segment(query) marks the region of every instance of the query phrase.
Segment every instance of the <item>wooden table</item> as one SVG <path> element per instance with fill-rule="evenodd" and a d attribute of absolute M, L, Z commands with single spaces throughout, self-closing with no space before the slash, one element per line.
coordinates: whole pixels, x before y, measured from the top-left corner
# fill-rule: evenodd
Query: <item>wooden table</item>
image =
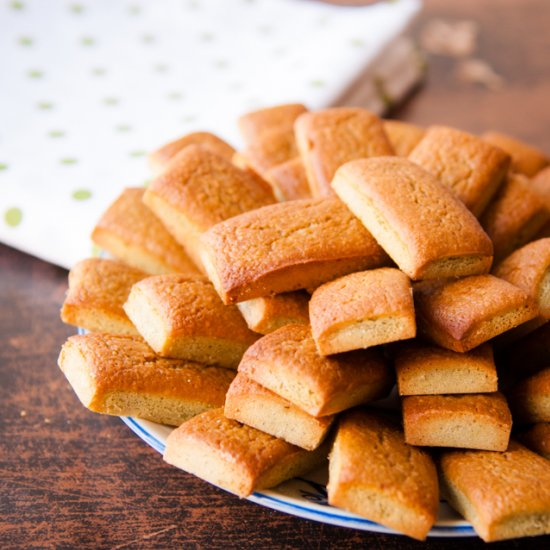
<path fill-rule="evenodd" d="M 174 547 L 197 548 L 349 548 L 354 547 L 402 549 L 422 546 L 408 538 L 355 531 L 299 519 L 240 500 L 163 463 L 160 456 L 140 440 L 117 418 L 92 414 L 82 407 L 55 363 L 61 345 L 74 330 L 60 324 L 58 313 L 66 287 L 66 271 L 0 245 L 0 333 L 3 341 L 0 347 L 0 548 L 155 548 Z M 433 17 L 477 19 L 480 26 L 479 48 L 475 55 L 488 62 L 503 79 L 503 89 L 496 91 L 456 80 L 457 59 L 432 56 L 426 85 L 395 114 L 400 118 L 422 124 L 445 123 L 476 132 L 491 128 L 510 132 L 550 152 L 550 71 L 548 66 L 550 3 L 544 0 L 514 1 L 426 1 L 426 10 L 416 26 L 416 33 Z M 485 545 L 478 539 L 456 540 L 429 539 L 424 548 L 480 548 Z M 537 548 L 550 541 L 540 539 L 497 544 L 492 547 Z"/>

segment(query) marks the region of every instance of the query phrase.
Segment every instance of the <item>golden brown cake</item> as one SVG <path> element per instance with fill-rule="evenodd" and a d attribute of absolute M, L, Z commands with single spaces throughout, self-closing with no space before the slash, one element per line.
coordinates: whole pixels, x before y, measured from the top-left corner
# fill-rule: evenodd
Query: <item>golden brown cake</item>
<path fill-rule="evenodd" d="M 307 451 L 277 438 L 231 419 L 226 418 L 220 408 L 199 415 L 183 424 L 168 436 L 164 456 L 165 461 L 206 481 L 245 498 L 257 490 L 271 488 L 286 480 L 305 473 L 325 462 L 328 450 L 326 445 L 314 451 Z"/>
<path fill-rule="evenodd" d="M 308 303 L 309 297 L 306 292 L 299 291 L 279 294 L 274 296 L 257 298 L 238 303 L 237 305 L 248 326 L 252 331 L 263 334 L 267 334 L 283 326 L 290 324 L 309 324 Z"/>
<path fill-rule="evenodd" d="M 318 350 L 321 355 L 327 355 L 365 348 L 415 337 L 416 328 L 412 290 L 409 278 L 402 272 L 394 268 L 382 268 L 347 275 L 319 287 L 313 292 L 309 305 L 312 333 Z"/>
<path fill-rule="evenodd" d="M 227 392 L 224 410 L 225 417 L 233 419 L 284 440 L 292 444 L 308 450 L 315 450 L 325 438 L 334 420 L 334 415 L 317 418 L 310 415 L 283 398 L 246 377 L 243 373 L 238 373 Z"/>
<path fill-rule="evenodd" d="M 550 423 L 546 422 L 541 422 L 533 425 L 525 432 L 520 435 L 521 442 L 533 451 L 542 456 L 550 460 Z"/>
<path fill-rule="evenodd" d="M 329 503 L 391 528 L 419 540 L 424 540 L 436 519 L 439 501 L 436 469 L 429 455 L 422 450 L 405 444 L 402 432 L 394 425 L 371 411 L 356 409 L 343 414 L 340 418 L 334 444 L 329 459 L 329 481 L 327 487 Z"/>
<path fill-rule="evenodd" d="M 164 171 L 170 162 L 181 150 L 190 145 L 198 145 L 207 149 L 231 161 L 232 157 L 235 152 L 234 148 L 217 136 L 208 132 L 193 132 L 166 144 L 149 155 L 149 164 L 155 176 Z"/>
<path fill-rule="evenodd" d="M 497 391 L 497 374 L 491 344 L 484 344 L 466 353 L 461 353 L 423 343 L 418 341 L 401 343 L 395 351 L 394 360 L 399 395 L 423 395 L 488 393 Z"/>
<path fill-rule="evenodd" d="M 158 357 L 141 338 L 127 335 L 87 334 L 71 336 L 62 348 L 58 363 L 81 402 L 91 411 L 120 416 L 133 416 L 164 424 L 176 426 L 195 415 L 209 409 L 223 405 L 225 394 L 234 376 L 234 371 L 217 367 L 208 367 L 199 363 Z"/>
<path fill-rule="evenodd" d="M 150 184 L 144 196 L 144 202 L 162 221 L 174 237 L 184 248 L 197 265 L 201 266 L 199 254 L 200 247 L 198 239 L 203 232 L 217 223 L 247 211 L 273 203 L 275 199 L 269 185 L 235 167 L 231 162 L 199 146 L 191 145 L 180 152 L 171 162 L 168 168 Z"/>
<path fill-rule="evenodd" d="M 459 352 L 466 352 L 488 340 L 536 317 L 539 311 L 532 299 L 526 292 L 503 280 L 491 275 L 478 275 L 457 280 L 425 282 L 414 287 L 415 305 L 419 332 L 443 347 Z"/>
<path fill-rule="evenodd" d="M 425 129 L 413 124 L 408 123 L 396 120 L 383 120 L 384 129 L 393 148 L 396 155 L 400 156 L 407 157 L 425 135 Z"/>
<path fill-rule="evenodd" d="M 550 468 L 547 460 L 530 451 L 515 441 L 511 441 L 507 451 L 502 453 L 485 451 L 456 450 L 443 452 L 440 461 L 440 477 L 442 492 L 452 506 L 471 523 L 478 535 L 486 542 L 528 536 L 550 534 Z"/>
<path fill-rule="evenodd" d="M 441 126 L 433 126 L 428 128 L 425 135 L 408 157 L 413 162 L 434 175 L 456 195 L 472 212 L 475 216 L 479 217 L 502 183 L 509 167 L 510 157 L 505 152 L 473 135 L 453 128 Z"/>
<path fill-rule="evenodd" d="M 530 189 L 530 184 L 526 177 L 518 174 L 511 174 L 501 188 L 480 219 L 481 224 L 493 242 L 495 262 L 499 261 L 517 248 L 522 246 L 534 237 L 550 219 L 550 213 L 543 199 L 534 191 Z"/>
<path fill-rule="evenodd" d="M 500 148 L 509 154 L 512 160 L 511 165 L 512 170 L 524 174 L 529 177 L 532 177 L 549 164 L 550 160 L 545 153 L 536 148 L 521 141 L 504 134 L 498 132 L 490 131 L 482 134 L 482 139 L 487 142 Z"/>
<path fill-rule="evenodd" d="M 462 276 L 487 272 L 490 268 L 492 257 L 492 243 L 475 218 L 454 195 L 433 176 L 406 159 L 398 157 L 381 157 L 350 162 L 339 169 L 332 184 L 335 191 L 403 271 L 414 280 Z"/>
<path fill-rule="evenodd" d="M 271 169 L 281 164 L 289 161 L 298 157 L 298 153 L 294 133 L 290 130 L 273 129 L 268 131 L 264 131 L 258 141 L 251 142 L 239 153 L 247 167 L 263 177 L 267 177 L 267 172 Z"/>
<path fill-rule="evenodd" d="M 148 274 L 116 260 L 92 258 L 79 261 L 69 272 L 69 287 L 61 311 L 61 318 L 63 322 L 80 327 L 92 332 L 107 332 L 115 334 L 139 334 L 134 325 L 127 316 L 122 307 L 127 298 L 133 284 L 148 276 Z"/>
<path fill-rule="evenodd" d="M 530 376 L 519 383 L 509 394 L 510 404 L 515 420 L 522 423 L 550 422 L 550 366 L 535 374 Z"/>
<path fill-rule="evenodd" d="M 386 135 L 381 121 L 375 114 L 360 108 L 340 107 L 302 114 L 295 123 L 295 134 L 300 155 L 304 164 L 312 196 L 329 196 L 335 194 L 329 185 L 337 169 L 346 162 L 357 159 L 376 156 L 392 155 L 394 151 Z"/>
<path fill-rule="evenodd" d="M 196 267 L 180 245 L 176 241 L 152 212 L 143 204 L 142 200 L 145 190 L 140 188 L 126 188 L 103 214 L 95 227 L 91 236 L 94 243 L 125 263 L 150 274 L 177 273 L 198 274 Z"/>
<path fill-rule="evenodd" d="M 177 275 L 153 276 L 143 280 L 133 286 L 124 308 L 129 317 L 148 344 L 160 355 L 236 369 L 245 350 L 258 339 L 258 335 L 249 330 L 242 316 L 236 307 L 224 305 L 210 282 L 206 280 Z"/>
<path fill-rule="evenodd" d="M 392 375 L 379 350 L 358 351 L 331 357 L 324 357 L 318 354 L 309 327 L 304 325 L 288 325 L 261 338 L 247 350 L 238 368 L 239 372 L 292 403 L 309 414 L 317 417 L 331 415 L 359 404 L 384 397 L 388 392 L 393 382 Z"/>
<path fill-rule="evenodd" d="M 276 198 L 280 202 L 310 198 L 311 194 L 304 166 L 300 158 L 295 158 L 272 167 L 264 174 L 266 179 L 272 186 Z"/>
<path fill-rule="evenodd" d="M 207 273 L 225 304 L 306 288 L 314 287 L 348 273 L 387 265 L 389 259 L 371 235 L 338 199 L 325 198 L 293 201 L 273 205 L 240 215 L 212 227 L 201 239 L 203 246 L 202 259 Z"/>
<path fill-rule="evenodd" d="M 505 451 L 508 446 L 512 424 L 512 416 L 504 396 L 498 392 L 487 394 L 453 395 L 420 395 L 406 396 L 402 400 L 405 441 L 409 444 L 419 446 L 452 447 L 498 451 Z"/>
<path fill-rule="evenodd" d="M 250 112 L 242 116 L 238 120 L 238 124 L 240 132 L 245 142 L 248 144 L 261 141 L 265 134 L 275 130 L 293 132 L 294 123 L 298 116 L 307 111 L 306 107 L 301 104 L 283 104 Z"/>
<path fill-rule="evenodd" d="M 526 291 L 535 301 L 539 309 L 539 317 L 533 321 L 542 324 L 550 319 L 550 238 L 545 238 L 530 243 L 515 251 L 498 265 L 494 271 L 495 275 Z"/>

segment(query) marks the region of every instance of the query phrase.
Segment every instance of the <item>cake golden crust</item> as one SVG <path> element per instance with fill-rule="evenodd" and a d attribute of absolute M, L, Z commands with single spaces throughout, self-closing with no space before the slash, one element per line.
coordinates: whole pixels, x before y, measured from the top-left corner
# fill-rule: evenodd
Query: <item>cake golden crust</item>
<path fill-rule="evenodd" d="M 59 365 L 82 403 L 92 411 L 121 416 L 133 416 L 165 424 L 176 425 L 206 410 L 223 405 L 225 394 L 235 373 L 219 367 L 207 367 L 198 363 L 158 357 L 141 338 L 132 336 L 101 334 L 87 334 L 70 337 L 64 345 L 59 358 Z"/>
<path fill-rule="evenodd" d="M 510 161 L 509 155 L 500 149 L 471 134 L 453 128 L 441 126 L 433 126 L 428 128 L 424 137 L 409 155 L 410 160 L 435 176 L 445 185 L 471 210 L 474 215 L 479 217 L 503 181 L 508 169 Z"/>
<path fill-rule="evenodd" d="M 320 445 L 326 436 L 334 420 L 334 415 L 316 418 L 305 412 L 288 401 L 246 377 L 243 373 L 238 373 L 228 390 L 224 408 L 225 417 L 233 419 L 284 440 L 292 444 L 308 450 L 314 450 Z"/>
<path fill-rule="evenodd" d="M 115 260 L 95 258 L 89 258 L 78 263 L 69 271 L 69 287 L 61 311 L 61 318 L 63 322 L 83 328 L 93 332 L 108 332 L 118 334 L 129 334 L 138 335 L 137 330 L 127 316 L 122 307 L 127 298 L 133 284 L 149 275 L 142 271 Z"/>
<path fill-rule="evenodd" d="M 221 408 L 201 414 L 183 424 L 168 436 L 164 456 L 166 462 L 242 497 L 248 496 L 257 490 L 269 488 L 298 475 L 303 475 L 326 460 L 327 449 L 323 446 L 314 451 L 307 451 L 260 431 L 231 419 L 226 418 Z"/>
<path fill-rule="evenodd" d="M 174 357 L 236 369 L 244 352 L 259 336 L 249 330 L 244 319 L 236 307 L 224 305 L 210 282 L 205 279 L 193 278 L 174 274 L 146 278 L 133 286 L 124 308 L 143 337 L 156 352 L 163 356 Z"/>
<path fill-rule="evenodd" d="M 239 366 L 238 371 L 315 417 L 330 415 L 366 402 L 381 398 L 387 394 L 393 381 L 391 373 L 378 350 L 357 351 L 332 357 L 324 357 L 318 354 L 309 326 L 303 325 L 287 325 L 259 340 L 247 350 Z"/>
<path fill-rule="evenodd" d="M 544 238 L 530 243 L 515 251 L 498 265 L 494 271 L 495 276 L 499 277 L 524 290 L 536 301 L 542 318 L 546 320 L 550 319 L 550 238 Z"/>
<path fill-rule="evenodd" d="M 543 152 L 534 147 L 507 135 L 497 132 L 491 131 L 483 133 L 481 137 L 485 141 L 500 148 L 510 155 L 512 160 L 511 165 L 512 170 L 523 174 L 528 177 L 532 177 L 549 164 L 550 160 Z"/>
<path fill-rule="evenodd" d="M 407 157 L 425 135 L 425 129 L 422 128 L 416 125 L 396 120 L 383 120 L 384 129 L 393 148 L 397 156 Z"/>
<path fill-rule="evenodd" d="M 384 130 L 381 120 L 374 114 L 364 109 L 341 107 L 306 113 L 300 116 L 295 122 L 295 134 L 300 155 L 304 164 L 312 196 L 329 196 L 335 194 L 329 185 L 337 169 L 342 165 L 352 160 L 375 156 L 392 155 L 394 152 Z"/>
<path fill-rule="evenodd" d="M 515 419 L 520 422 L 525 423 L 550 422 L 550 368 L 546 368 L 520 382 L 510 393 L 510 403 Z"/>
<path fill-rule="evenodd" d="M 550 533 L 550 468 L 547 460 L 530 451 L 515 441 L 511 441 L 507 451 L 500 453 L 485 451 L 455 450 L 443 452 L 440 459 L 440 467 L 442 492 L 452 506 L 472 524 L 477 534 L 486 542 L 526 536 L 532 536 Z"/>
<path fill-rule="evenodd" d="M 417 342 L 409 342 L 398 345 L 394 358 L 399 395 L 425 395 L 479 393 L 497 392 L 497 375 L 491 344 L 484 344 L 466 353 L 460 353 L 446 349 Z"/>
<path fill-rule="evenodd" d="M 465 276 L 489 271 L 492 260 L 492 243 L 475 218 L 455 196 L 430 174 L 406 159 L 395 157 L 382 157 L 353 161 L 341 167 L 337 172 L 332 185 L 337 194 L 360 220 L 403 271 L 414 280 L 421 279 Z"/>
<path fill-rule="evenodd" d="M 267 334 L 289 324 L 309 324 L 308 303 L 309 298 L 306 292 L 294 292 L 284 293 L 269 297 L 256 298 L 246 301 L 236 304 L 251 330 L 262 334 Z"/>
<path fill-rule="evenodd" d="M 234 217 L 216 225 L 204 234 L 201 240 L 203 245 L 202 260 L 208 275 L 225 304 L 306 288 L 314 287 L 348 273 L 388 265 L 388 257 L 370 234 L 338 199 L 325 198 L 294 201 L 272 205 Z"/>
<path fill-rule="evenodd" d="M 254 111 L 247 113 L 239 118 L 238 123 L 239 129 L 244 141 L 248 144 L 262 140 L 266 132 L 268 133 L 274 130 L 285 131 L 292 133 L 295 120 L 299 116 L 307 111 L 306 107 L 301 104 L 283 104 Z"/>
<path fill-rule="evenodd" d="M 424 540 L 436 519 L 438 507 L 438 485 L 436 469 L 429 455 L 422 450 L 405 444 L 403 433 L 388 421 L 371 412 L 357 409 L 343 414 L 340 418 L 334 444 L 329 459 L 329 481 L 327 487 L 329 503 L 401 532 L 418 540 Z"/>
<path fill-rule="evenodd" d="M 231 162 L 199 146 L 192 145 L 187 147 L 174 158 L 167 169 L 151 183 L 144 195 L 144 201 L 163 222 L 174 237 L 185 248 L 196 264 L 200 266 L 199 247 L 199 238 L 202 233 L 215 224 L 242 213 L 274 202 L 275 200 L 269 185 L 235 167 Z"/>
<path fill-rule="evenodd" d="M 404 397 L 402 401 L 405 440 L 409 445 L 444 447 L 452 447 L 498 451 L 505 451 L 508 446 L 512 424 L 512 417 L 504 396 L 498 392 L 489 394 L 459 395 L 421 395 Z"/>
<path fill-rule="evenodd" d="M 501 260 L 517 248 L 522 246 L 535 236 L 550 219 L 550 213 L 543 199 L 534 191 L 530 187 L 529 181 L 524 176 L 517 174 L 511 174 L 501 188 L 485 211 L 480 220 L 481 224 L 493 242 L 495 261 Z"/>
<path fill-rule="evenodd" d="M 145 190 L 140 188 L 126 188 L 103 214 L 94 229 L 91 237 L 94 243 L 103 248 L 127 264 L 150 274 L 159 274 L 176 272 L 191 274 L 198 274 L 196 267 L 181 247 L 152 212 L 143 204 L 142 200 Z"/>
<path fill-rule="evenodd" d="M 265 173 L 266 180 L 272 185 L 276 199 L 280 202 L 310 198 L 311 194 L 304 166 L 300 158 L 295 158 L 280 164 L 274 166 Z"/>
<path fill-rule="evenodd" d="M 190 145 L 198 145 L 207 149 L 231 161 L 232 157 L 235 152 L 234 148 L 217 136 L 208 132 L 193 132 L 166 144 L 149 155 L 149 161 L 151 168 L 155 175 L 159 174 L 168 166 L 170 162 L 181 150 Z"/>
<path fill-rule="evenodd" d="M 318 287 L 312 295 L 309 305 L 312 332 L 319 354 L 326 355 L 375 346 L 399 340 L 413 338 L 416 334 L 416 329 L 412 291 L 409 278 L 399 270 L 392 268 L 383 268 L 347 275 Z"/>
<path fill-rule="evenodd" d="M 538 309 L 530 296 L 525 292 L 507 282 L 490 275 L 478 275 L 454 281 L 425 282 L 415 286 L 414 294 L 419 332 L 441 346 L 459 352 L 466 352 L 494 337 L 534 318 L 538 315 Z"/>

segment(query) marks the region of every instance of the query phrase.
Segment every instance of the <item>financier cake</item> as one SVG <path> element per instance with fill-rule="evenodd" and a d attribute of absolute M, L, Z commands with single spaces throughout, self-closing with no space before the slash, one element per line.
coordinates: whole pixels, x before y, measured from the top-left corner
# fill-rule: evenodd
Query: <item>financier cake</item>
<path fill-rule="evenodd" d="M 416 328 L 412 290 L 409 278 L 399 270 L 392 268 L 381 268 L 348 275 L 318 287 L 312 295 L 309 305 L 312 333 L 318 350 L 321 355 L 329 355 L 357 349 L 366 348 L 394 341 L 412 338 L 416 335 Z"/>
<path fill-rule="evenodd" d="M 147 278 L 134 285 L 124 306 L 126 312 L 142 336 L 157 353 L 163 356 L 173 357 L 236 369 L 244 352 L 258 337 L 247 326 L 236 306 L 223 304 L 210 282 L 205 279 L 191 278 L 181 275 L 174 274 Z"/>
<path fill-rule="evenodd" d="M 83 405 L 95 412 L 120 416 L 133 416 L 164 424 L 176 426 L 195 415 L 209 409 L 222 406 L 228 388 L 234 376 L 234 371 L 218 367 L 210 367 L 199 363 L 159 357 L 141 338 L 127 335 L 88 334 L 71 336 L 62 348 L 59 358 L 59 365 Z"/>
<path fill-rule="evenodd" d="M 168 436 L 164 456 L 165 461 L 181 469 L 242 497 L 246 497 L 258 490 L 273 487 L 288 479 L 304 474 L 325 462 L 328 450 L 327 446 L 322 446 L 313 451 L 307 451 L 256 429 L 225 417 L 222 407 L 199 415 L 181 425 Z"/>
<path fill-rule="evenodd" d="M 536 535 L 550 534 L 550 468 L 547 460 L 512 440 L 507 450 L 501 453 L 486 451 L 454 450 L 442 452 L 439 463 L 440 476 L 443 494 L 451 505 L 472 524 L 477 534 L 486 542 Z"/>
<path fill-rule="evenodd" d="M 406 159 L 398 157 L 381 157 L 353 161 L 346 164 L 337 171 L 332 186 L 340 198 L 359 219 L 400 268 L 413 280 L 464 276 L 488 272 L 491 266 L 493 251 L 492 243 L 475 218 L 455 196 L 432 175 Z"/>
<path fill-rule="evenodd" d="M 395 425 L 372 411 L 356 409 L 340 415 L 334 444 L 329 457 L 329 481 L 327 487 L 329 503 L 391 528 L 419 540 L 424 540 L 436 520 L 439 502 L 437 473 L 434 463 L 427 453 L 406 443 L 402 433 Z"/>
<path fill-rule="evenodd" d="M 247 350 L 239 366 L 238 371 L 254 381 L 289 401 L 309 414 L 316 417 L 330 415 L 363 403 L 384 397 L 388 392 L 393 382 L 393 377 L 379 350 L 356 351 L 331 357 L 324 357 L 318 354 L 310 329 L 307 325 L 288 325 L 261 338 Z"/>
<path fill-rule="evenodd" d="M 305 288 L 314 288 L 323 283 L 349 273 L 384 266 L 390 261 L 373 237 L 337 198 L 318 198 L 275 204 L 236 216 L 212 227 L 202 237 L 202 262 L 210 279 L 213 283 L 224 303 L 233 303 Z"/>
<path fill-rule="evenodd" d="M 144 189 L 140 188 L 126 188 L 101 216 L 92 233 L 91 238 L 94 243 L 125 263 L 150 274 L 160 274 L 177 272 L 191 274 L 199 273 L 192 261 L 160 221 L 143 203 Z"/>
<path fill-rule="evenodd" d="M 133 285 L 142 279 L 148 277 L 147 273 L 129 266 L 117 260 L 90 258 L 77 263 L 69 272 L 69 287 L 61 311 L 61 318 L 63 322 L 83 328 L 93 332 L 107 332 L 117 334 L 139 334 L 137 330 L 124 311 L 123 305 L 127 298 Z"/>

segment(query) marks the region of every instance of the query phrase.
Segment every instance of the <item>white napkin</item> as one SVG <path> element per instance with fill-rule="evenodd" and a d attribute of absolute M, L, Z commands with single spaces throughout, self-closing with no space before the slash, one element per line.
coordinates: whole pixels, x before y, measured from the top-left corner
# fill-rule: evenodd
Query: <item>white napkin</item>
<path fill-rule="evenodd" d="M 336 104 L 361 104 L 381 113 L 388 101 L 400 99 L 419 78 L 422 71 L 412 44 L 403 37 L 408 25 L 420 8 L 420 0 L 401 0 L 357 8 L 335 6 L 309 0 L 83 0 L 76 2 L 60 0 L 3 0 L 0 7 L 0 241 L 66 268 L 91 254 L 90 232 L 101 213 L 125 186 L 143 186 L 149 177 L 145 153 L 189 131 L 206 130 L 214 132 L 239 147 L 235 118 L 246 111 L 285 102 L 302 102 L 313 109 Z"/>

